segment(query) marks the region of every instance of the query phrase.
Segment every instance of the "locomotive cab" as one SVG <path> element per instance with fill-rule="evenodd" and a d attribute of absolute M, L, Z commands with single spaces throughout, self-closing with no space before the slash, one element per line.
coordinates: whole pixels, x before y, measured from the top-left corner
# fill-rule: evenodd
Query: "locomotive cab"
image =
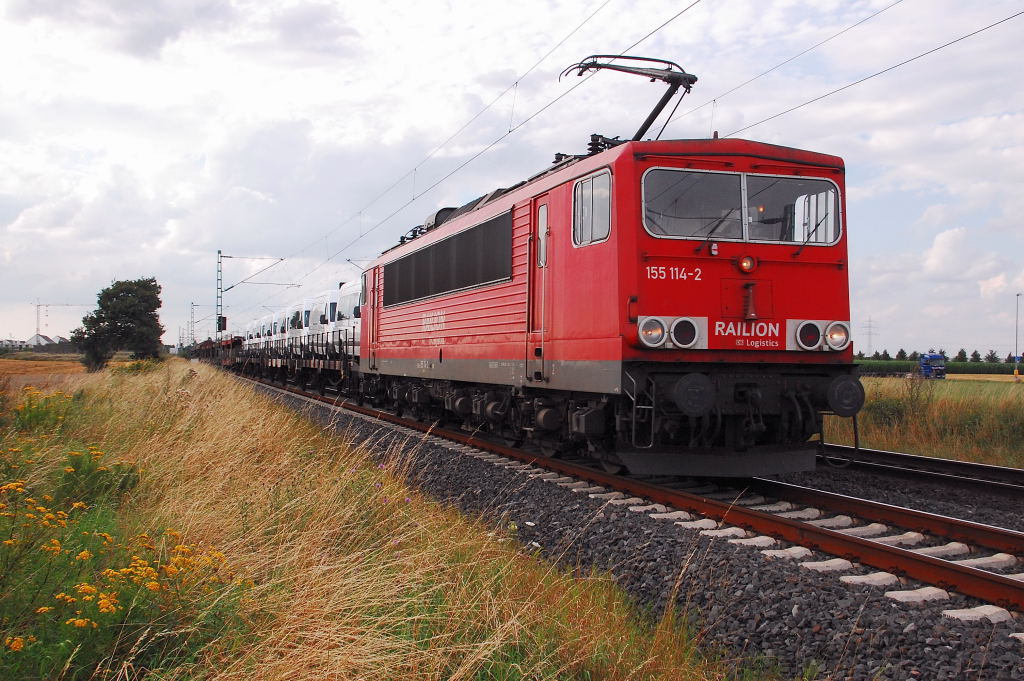
<path fill-rule="evenodd" d="M 688 472 L 743 475 L 813 469 L 815 436 L 822 432 L 822 413 L 854 416 L 865 397 L 854 370 L 850 335 L 842 160 L 836 157 L 742 140 L 693 140 L 677 143 L 636 143 L 631 155 L 635 165 L 618 181 L 638 183 L 638 192 L 620 191 L 619 224 L 632 234 L 635 259 L 622 280 L 630 303 L 623 324 L 622 400 L 615 416 L 623 424 L 614 454 L 633 471 L 663 471 L 663 457 L 685 456 Z"/>

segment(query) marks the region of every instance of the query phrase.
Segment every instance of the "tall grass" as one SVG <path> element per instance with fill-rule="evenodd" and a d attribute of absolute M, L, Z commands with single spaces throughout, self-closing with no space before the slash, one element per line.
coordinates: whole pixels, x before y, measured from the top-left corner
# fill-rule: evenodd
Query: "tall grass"
<path fill-rule="evenodd" d="M 1024 385 L 1006 382 L 962 381 L 934 381 L 912 378 L 863 378 L 867 399 L 858 421 L 861 445 L 866 447 L 923 454 L 1020 468 L 1024 466 Z M 827 441 L 853 444 L 852 421 L 834 418 L 825 423 Z"/>
<path fill-rule="evenodd" d="M 171 632 L 182 654 L 143 659 L 130 650 L 112 650 L 94 669 L 131 679 L 158 668 L 160 679 L 719 679 L 726 673 L 699 658 L 692 642 L 672 616 L 647 624 L 610 580 L 595 576 L 577 580 L 537 560 L 490 529 L 414 493 L 401 482 L 401 452 L 381 463 L 343 437 L 335 437 L 215 371 L 174 360 L 137 375 L 108 373 L 90 378 L 58 419 L 41 425 L 31 434 L 10 429 L 6 439 L 35 438 L 33 460 L 44 464 L 26 483 L 59 480 L 69 442 L 93 443 L 131 475 L 128 483 L 106 488 L 108 516 L 115 519 L 122 537 L 149 537 L 150 552 L 139 557 L 164 576 L 179 545 L 218 559 L 206 562 L 208 589 L 179 602 Z M 0 641 L 22 637 L 17 646 L 3 648 L 0 664 L 32 654 L 41 638 L 6 621 L 0 621 Z M 96 632 L 112 632 L 111 623 L 98 619 Z M 161 540 L 169 527 L 175 543 Z"/>

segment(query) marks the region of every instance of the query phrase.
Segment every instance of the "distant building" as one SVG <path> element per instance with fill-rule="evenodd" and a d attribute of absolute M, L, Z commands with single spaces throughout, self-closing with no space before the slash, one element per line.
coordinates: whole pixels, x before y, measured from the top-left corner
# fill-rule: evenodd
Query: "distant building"
<path fill-rule="evenodd" d="M 26 344 L 31 347 L 37 347 L 55 344 L 55 341 L 47 336 L 40 334 L 36 334 L 29 338 Z"/>
<path fill-rule="evenodd" d="M 0 339 L 0 348 L 9 349 L 20 350 L 25 349 L 28 345 L 26 341 L 10 339 Z"/>
<path fill-rule="evenodd" d="M 62 336 L 56 336 L 53 338 L 53 342 L 57 344 L 66 343 L 70 343 L 71 341 L 69 339 Z"/>

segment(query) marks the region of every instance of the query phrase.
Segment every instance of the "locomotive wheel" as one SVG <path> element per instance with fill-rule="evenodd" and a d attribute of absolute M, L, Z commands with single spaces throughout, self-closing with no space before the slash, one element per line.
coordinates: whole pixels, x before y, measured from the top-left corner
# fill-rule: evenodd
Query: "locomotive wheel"
<path fill-rule="evenodd" d="M 613 460 L 605 458 L 599 459 L 602 469 L 606 472 L 613 475 L 618 475 L 622 473 L 626 470 L 624 464 L 617 460 Z"/>
<path fill-rule="evenodd" d="M 559 458 L 564 454 L 564 450 L 559 442 L 538 441 L 537 444 L 540 450 L 545 456 L 556 459 Z"/>

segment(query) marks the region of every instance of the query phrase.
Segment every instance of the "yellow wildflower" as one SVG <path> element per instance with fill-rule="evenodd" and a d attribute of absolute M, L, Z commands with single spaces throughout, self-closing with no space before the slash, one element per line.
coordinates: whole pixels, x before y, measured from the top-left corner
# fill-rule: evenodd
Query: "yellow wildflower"
<path fill-rule="evenodd" d="M 86 618 L 70 618 L 64 623 L 66 624 L 73 625 L 78 628 L 84 628 L 90 624 L 90 620 Z"/>
<path fill-rule="evenodd" d="M 88 560 L 92 558 L 93 554 L 87 550 L 83 550 L 76 556 L 76 560 Z"/>
<path fill-rule="evenodd" d="M 17 539 L 7 539 L 2 542 L 6 545 L 12 546 L 16 544 L 17 544 Z"/>
<path fill-rule="evenodd" d="M 25 641 L 23 637 L 17 636 L 19 637 L 7 637 L 5 640 L 5 645 L 12 651 L 17 652 L 23 649 Z"/>
<path fill-rule="evenodd" d="M 88 504 L 84 504 L 86 503 L 79 501 L 77 501 L 72 504 L 72 509 L 86 509 Z"/>
<path fill-rule="evenodd" d="M 82 453 L 78 451 L 69 451 L 68 454 L 69 457 L 74 457 L 81 456 Z"/>
<path fill-rule="evenodd" d="M 57 600 L 62 601 L 69 604 L 77 602 L 76 598 L 65 593 L 61 592 L 53 597 Z"/>
<path fill-rule="evenodd" d="M 35 613 L 38 614 L 44 614 L 49 612 L 53 610 L 53 607 L 49 606 L 43 606 L 41 607 L 36 609 Z"/>
<path fill-rule="evenodd" d="M 67 473 L 74 473 L 76 469 L 70 466 L 68 466 L 64 468 L 64 472 Z"/>
<path fill-rule="evenodd" d="M 41 546 L 41 550 L 51 553 L 55 555 L 60 553 L 62 549 L 61 542 L 57 539 L 51 539 L 49 544 L 42 547 Z"/>
<path fill-rule="evenodd" d="M 110 592 L 106 593 L 100 593 L 97 603 L 99 612 L 112 613 L 117 611 L 117 605 L 118 601 L 116 592 Z"/>
<path fill-rule="evenodd" d="M 160 586 L 158 582 L 154 581 L 146 582 L 146 588 L 152 591 L 156 592 L 160 590 Z"/>
<path fill-rule="evenodd" d="M 98 593 L 98 589 L 95 587 L 87 583 L 81 583 L 74 586 L 75 590 L 82 594 L 94 594 Z"/>

